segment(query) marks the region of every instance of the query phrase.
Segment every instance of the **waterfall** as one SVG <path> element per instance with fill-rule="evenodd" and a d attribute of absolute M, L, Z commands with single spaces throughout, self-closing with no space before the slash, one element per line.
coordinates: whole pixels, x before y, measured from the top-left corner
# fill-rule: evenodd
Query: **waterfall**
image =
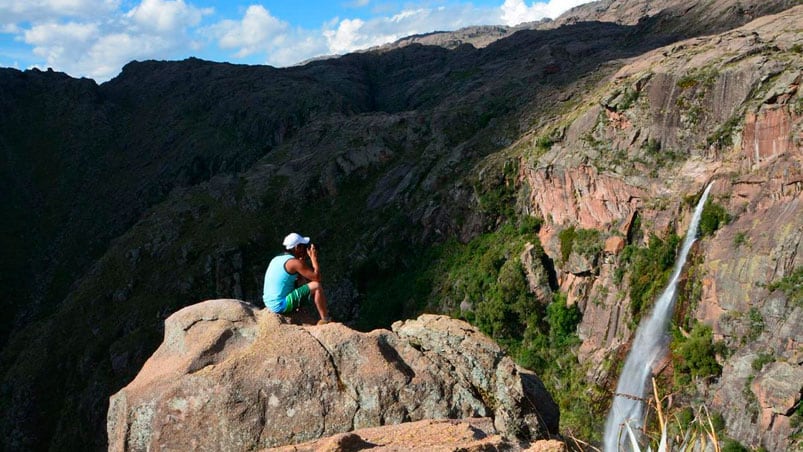
<path fill-rule="evenodd" d="M 606 422 L 604 441 L 604 452 L 615 452 L 624 448 L 626 435 L 623 425 L 627 421 L 634 431 L 641 427 L 644 421 L 644 400 L 648 393 L 648 387 L 654 363 L 665 354 L 668 340 L 667 335 L 668 324 L 673 312 L 678 280 L 690 249 L 696 238 L 697 230 L 702 211 L 711 187 L 710 183 L 702 195 L 696 207 L 670 280 L 666 288 L 657 301 L 649 318 L 645 319 L 639 324 L 631 350 L 625 362 L 624 368 L 620 376 L 611 409 Z"/>

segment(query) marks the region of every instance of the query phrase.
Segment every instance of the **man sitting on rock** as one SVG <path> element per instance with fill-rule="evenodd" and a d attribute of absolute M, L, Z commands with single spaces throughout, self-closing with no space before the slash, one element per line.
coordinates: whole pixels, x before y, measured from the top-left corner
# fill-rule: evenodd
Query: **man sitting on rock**
<path fill-rule="evenodd" d="M 312 299 L 320 316 L 319 325 L 327 323 L 331 320 L 328 315 L 326 298 L 320 282 L 321 276 L 317 256 L 317 250 L 308 237 L 304 237 L 296 233 L 291 233 L 284 238 L 283 244 L 286 252 L 273 258 L 270 262 L 266 271 L 263 292 L 263 300 L 266 307 L 275 313 L 288 314 L 297 311 L 302 302 Z M 311 265 L 306 263 L 308 257 Z"/>

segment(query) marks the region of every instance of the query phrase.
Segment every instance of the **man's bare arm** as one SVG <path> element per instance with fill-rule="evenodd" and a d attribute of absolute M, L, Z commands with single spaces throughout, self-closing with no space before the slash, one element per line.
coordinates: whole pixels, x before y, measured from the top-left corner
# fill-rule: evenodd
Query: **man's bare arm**
<path fill-rule="evenodd" d="M 317 251 L 314 245 L 311 245 L 308 252 L 312 266 L 311 268 L 304 263 L 301 259 L 292 259 L 287 262 L 287 268 L 290 273 L 296 273 L 300 275 L 304 278 L 310 281 L 316 281 L 320 282 L 321 276 L 317 256 Z"/>

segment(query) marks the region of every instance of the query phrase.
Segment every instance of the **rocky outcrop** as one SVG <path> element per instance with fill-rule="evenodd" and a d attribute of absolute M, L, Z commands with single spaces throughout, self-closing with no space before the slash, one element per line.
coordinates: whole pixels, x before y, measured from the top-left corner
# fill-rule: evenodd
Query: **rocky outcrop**
<path fill-rule="evenodd" d="M 706 2 L 695 2 L 672 0 L 600 0 L 573 7 L 548 26 L 556 26 L 583 21 L 601 21 L 638 26 L 654 21 L 661 22 L 666 33 L 670 31 L 680 34 L 694 33 L 703 30 L 713 33 L 733 28 L 764 15 L 775 13 L 796 5 L 796 0 L 786 0 L 775 2 L 762 2 L 739 0 L 714 0 Z"/>
<path fill-rule="evenodd" d="M 612 174 L 602 174 L 594 167 L 582 164 L 575 168 L 569 168 L 549 164 L 537 168 L 522 166 L 522 177 L 532 189 L 529 202 L 541 218 L 549 218 L 549 223 L 557 225 L 576 225 L 580 228 L 592 228 L 599 229 L 612 226 L 614 230 L 622 228 L 626 222 L 642 203 L 646 194 L 644 190 L 626 183 L 622 178 Z M 549 243 L 549 237 L 542 236 L 542 243 Z M 543 159 L 549 160 L 549 155 Z"/>
<path fill-rule="evenodd" d="M 246 450 L 298 443 L 362 428 L 429 419 L 491 417 L 484 429 L 489 435 L 525 440 L 545 438 L 558 431 L 558 409 L 536 375 L 514 364 L 495 343 L 466 323 L 440 316 L 427 315 L 393 325 L 393 331 L 381 330 L 361 334 L 340 324 L 305 326 L 292 324 L 285 318 L 236 300 L 212 300 L 185 308 L 166 319 L 164 341 L 134 380 L 111 398 L 108 419 L 109 449 L 114 451 L 163 449 L 224 450 Z"/>
<path fill-rule="evenodd" d="M 382 452 L 401 451 L 442 452 L 519 451 L 542 452 L 564 452 L 568 449 L 562 441 L 554 440 L 543 440 L 530 443 L 521 443 L 508 440 L 494 433 L 493 422 L 486 417 L 460 420 L 427 420 L 390 426 L 361 429 L 353 432 L 340 434 L 328 438 L 300 444 L 269 449 L 275 452 L 345 452 L 363 450 Z"/>

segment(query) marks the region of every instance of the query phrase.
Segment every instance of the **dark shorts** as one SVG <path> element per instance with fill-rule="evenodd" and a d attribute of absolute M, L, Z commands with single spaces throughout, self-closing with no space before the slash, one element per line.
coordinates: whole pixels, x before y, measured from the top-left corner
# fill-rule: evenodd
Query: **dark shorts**
<path fill-rule="evenodd" d="M 285 301 L 285 308 L 284 313 L 288 313 L 292 312 L 296 310 L 301 306 L 302 302 L 311 302 L 311 292 L 308 284 L 304 284 L 291 292 L 286 296 Z"/>

